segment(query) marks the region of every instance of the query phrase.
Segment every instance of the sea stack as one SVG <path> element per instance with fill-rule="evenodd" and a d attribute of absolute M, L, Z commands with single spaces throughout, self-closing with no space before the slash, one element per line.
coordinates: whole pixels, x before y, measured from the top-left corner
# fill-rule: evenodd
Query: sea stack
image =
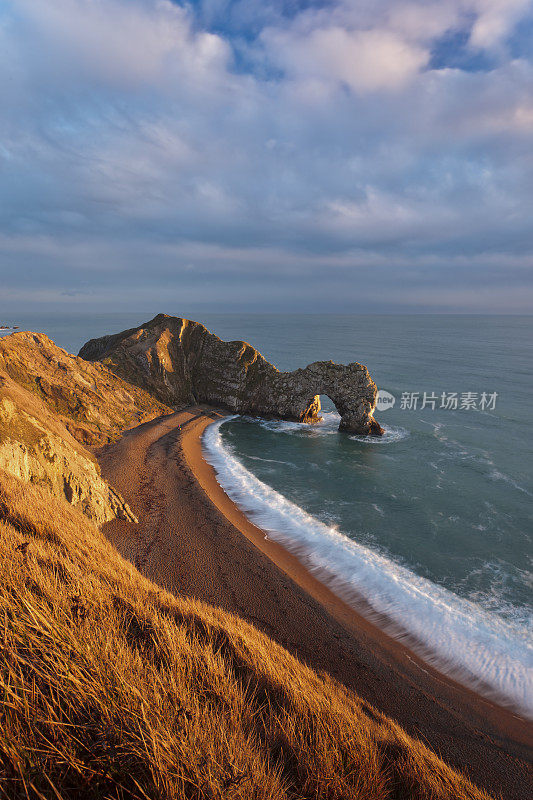
<path fill-rule="evenodd" d="M 80 349 L 79 356 L 90 361 L 100 361 L 122 378 L 144 389 L 161 402 L 175 408 L 194 403 L 206 403 L 222 407 L 236 413 L 312 423 L 320 419 L 320 394 L 327 395 L 335 405 L 341 417 L 339 429 L 361 435 L 382 435 L 384 431 L 373 417 L 377 396 L 377 388 L 366 367 L 356 362 L 344 366 L 330 361 L 318 361 L 292 372 L 281 372 L 248 343 L 241 341 L 224 342 L 199 323 L 182 318 L 159 314 L 149 322 L 117 334 L 90 340 Z"/>

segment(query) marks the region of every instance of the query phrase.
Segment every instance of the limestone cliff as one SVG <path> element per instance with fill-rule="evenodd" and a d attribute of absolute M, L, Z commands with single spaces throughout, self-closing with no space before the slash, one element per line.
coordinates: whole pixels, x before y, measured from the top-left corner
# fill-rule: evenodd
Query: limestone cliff
<path fill-rule="evenodd" d="M 98 524 L 117 518 L 135 520 L 134 515 L 120 496 L 101 476 L 95 457 L 84 445 L 102 445 L 117 438 L 123 430 L 171 410 L 137 387 L 130 386 L 100 364 L 91 364 L 68 354 L 44 335 L 29 333 L 18 333 L 0 339 L 0 469 L 26 482 L 45 485 L 58 496 L 65 498 Z"/>
<path fill-rule="evenodd" d="M 160 401 L 174 407 L 195 402 L 204 402 L 224 407 L 234 412 L 314 423 L 319 418 L 320 406 L 319 394 L 330 396 L 341 416 L 340 429 L 360 434 L 382 435 L 383 431 L 372 415 L 375 408 L 377 389 L 366 367 L 356 362 L 344 365 L 327 362 L 315 362 L 304 368 L 289 372 L 281 372 L 271 364 L 252 346 L 242 341 L 224 342 L 200 324 L 186 319 L 161 314 L 142 326 L 113 335 L 91 340 L 82 347 L 79 356 L 90 361 L 98 360 L 122 378 L 145 389 Z"/>

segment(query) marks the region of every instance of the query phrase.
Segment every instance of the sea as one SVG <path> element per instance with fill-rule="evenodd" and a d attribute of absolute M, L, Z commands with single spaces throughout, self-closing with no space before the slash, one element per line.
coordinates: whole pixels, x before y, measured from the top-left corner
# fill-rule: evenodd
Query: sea
<path fill-rule="evenodd" d="M 386 432 L 382 438 L 358 436 L 338 431 L 339 416 L 330 398 L 322 395 L 323 420 L 315 426 L 232 415 L 206 429 L 203 449 L 225 491 L 268 536 L 284 544 L 339 595 L 354 604 L 393 636 L 404 640 L 428 662 L 477 691 L 514 709 L 519 715 L 533 717 L 533 503 L 533 316 L 197 314 L 196 318 L 223 339 L 245 339 L 281 370 L 291 370 L 317 360 L 365 363 L 380 390 L 380 407 L 374 415 Z M 146 322 L 142 314 L 32 315 L 11 321 L 22 328 L 44 332 L 70 352 L 76 352 L 87 339 Z"/>

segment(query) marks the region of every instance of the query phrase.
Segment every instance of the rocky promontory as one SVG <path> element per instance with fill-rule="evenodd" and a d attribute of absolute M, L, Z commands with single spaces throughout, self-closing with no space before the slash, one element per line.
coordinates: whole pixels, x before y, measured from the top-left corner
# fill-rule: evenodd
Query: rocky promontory
<path fill-rule="evenodd" d="M 81 349 L 79 355 L 82 359 L 101 362 L 123 379 L 147 391 L 162 403 L 175 408 L 186 404 L 203 402 L 224 407 L 232 412 L 306 422 L 314 422 L 320 419 L 320 394 L 326 395 L 332 400 L 341 416 L 340 429 L 358 434 L 382 435 L 383 430 L 373 417 L 377 396 L 377 388 L 366 367 L 356 362 L 344 366 L 330 361 L 318 361 L 292 372 L 281 372 L 248 343 L 241 341 L 224 342 L 199 323 L 182 318 L 161 314 L 141 326 L 117 334 L 90 340 Z"/>

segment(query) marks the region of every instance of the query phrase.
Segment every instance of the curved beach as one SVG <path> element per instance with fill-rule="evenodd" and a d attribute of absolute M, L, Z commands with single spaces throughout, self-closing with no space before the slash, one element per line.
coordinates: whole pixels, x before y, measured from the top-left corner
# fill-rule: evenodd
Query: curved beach
<path fill-rule="evenodd" d="M 225 494 L 202 453 L 201 437 L 206 427 L 222 414 L 206 407 L 194 407 L 160 418 L 127 432 L 119 442 L 105 448 L 99 456 L 103 473 L 122 494 L 139 517 L 139 525 L 118 520 L 106 525 L 106 533 L 122 554 L 131 560 L 142 572 L 172 592 L 196 597 L 247 619 L 315 669 L 326 671 L 423 741 L 480 786 L 503 797 L 521 799 L 533 792 L 528 758 L 532 742 L 531 727 L 524 719 L 452 681 L 424 662 L 400 642 L 391 638 L 333 593 L 313 575 L 294 556 L 255 526 Z"/>

